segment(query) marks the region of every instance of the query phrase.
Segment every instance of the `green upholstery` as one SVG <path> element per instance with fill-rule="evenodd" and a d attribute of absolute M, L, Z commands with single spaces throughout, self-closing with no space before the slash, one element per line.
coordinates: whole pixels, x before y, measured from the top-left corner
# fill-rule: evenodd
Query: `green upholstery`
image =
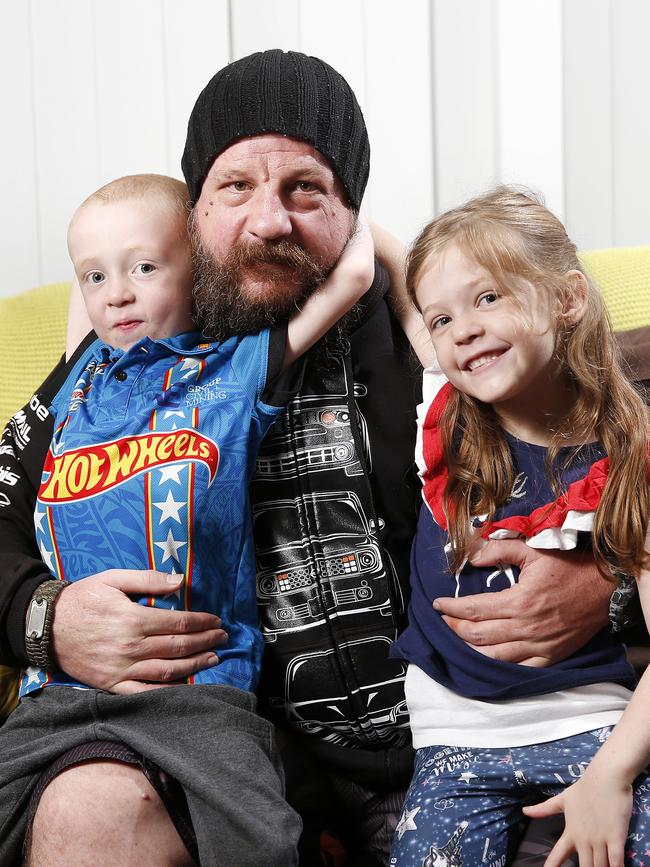
<path fill-rule="evenodd" d="M 68 300 L 70 283 L 43 286 L 12 297 L 0 298 L 0 423 L 2 427 L 10 416 L 26 403 L 35 389 L 45 378 L 63 352 L 65 345 Z"/>

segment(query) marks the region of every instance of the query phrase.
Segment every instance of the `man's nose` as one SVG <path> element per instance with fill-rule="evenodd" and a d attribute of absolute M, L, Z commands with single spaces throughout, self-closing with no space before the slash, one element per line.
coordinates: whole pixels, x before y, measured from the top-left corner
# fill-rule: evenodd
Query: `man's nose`
<path fill-rule="evenodd" d="M 292 233 L 292 224 L 290 216 L 282 200 L 281 196 L 270 190 L 258 190 L 248 203 L 250 208 L 247 223 L 247 230 L 251 235 L 264 241 L 270 241 L 286 238 Z"/>

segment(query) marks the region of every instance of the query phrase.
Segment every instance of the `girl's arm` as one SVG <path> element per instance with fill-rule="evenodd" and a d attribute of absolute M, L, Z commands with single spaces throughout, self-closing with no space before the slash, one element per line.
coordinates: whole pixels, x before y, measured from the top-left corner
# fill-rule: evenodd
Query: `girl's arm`
<path fill-rule="evenodd" d="M 370 226 L 377 255 L 389 272 L 391 288 L 389 299 L 393 310 L 423 367 L 427 368 L 435 361 L 435 355 L 428 332 L 420 314 L 408 295 L 406 285 L 406 270 L 405 266 L 406 250 L 403 244 L 394 236 L 384 228 L 371 221 Z"/>
<path fill-rule="evenodd" d="M 559 867 L 572 852 L 578 852 L 580 864 L 602 864 L 623 865 L 625 846 L 632 808 L 633 780 L 650 764 L 650 728 L 647 723 L 650 707 L 650 669 L 646 669 L 624 713 L 605 744 L 600 749 L 581 778 L 561 794 L 543 803 L 523 809 L 529 817 L 540 817 L 562 812 L 565 816 L 565 830 L 545 862 L 545 867 Z M 638 579 L 639 592 L 646 623 L 650 627 L 650 569 L 643 569 Z M 650 547 L 650 527 L 646 539 L 646 552 Z"/>
<path fill-rule="evenodd" d="M 336 265 L 322 285 L 306 301 L 300 310 L 289 320 L 284 361 L 285 368 L 305 352 L 331 328 L 361 297 L 369 289 L 374 277 L 374 251 L 372 239 L 367 225 L 360 216 L 356 230 L 348 242 Z"/>

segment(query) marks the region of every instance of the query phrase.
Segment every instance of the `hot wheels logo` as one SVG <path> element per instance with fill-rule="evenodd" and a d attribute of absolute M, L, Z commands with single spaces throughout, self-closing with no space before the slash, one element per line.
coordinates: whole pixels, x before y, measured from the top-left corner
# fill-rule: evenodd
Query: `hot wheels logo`
<path fill-rule="evenodd" d="M 45 503 L 66 502 L 88 498 L 116 486 L 137 475 L 152 469 L 181 461 L 200 462 L 207 466 L 209 473 L 209 485 L 214 480 L 219 462 L 219 449 L 216 443 L 195 431 L 182 429 L 172 432 L 160 432 L 124 438 L 116 441 L 75 449 L 54 457 L 50 450 L 46 458 L 38 500 Z"/>

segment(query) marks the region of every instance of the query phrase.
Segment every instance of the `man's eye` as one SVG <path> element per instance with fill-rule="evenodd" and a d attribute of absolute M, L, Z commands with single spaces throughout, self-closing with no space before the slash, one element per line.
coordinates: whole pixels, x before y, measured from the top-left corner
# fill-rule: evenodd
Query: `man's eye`
<path fill-rule="evenodd" d="M 88 283 L 94 284 L 98 284 L 102 282 L 105 278 L 103 272 L 93 271 L 88 274 L 86 279 Z"/>
<path fill-rule="evenodd" d="M 156 269 L 156 266 L 151 263 L 140 263 L 135 267 L 135 272 L 139 274 L 146 275 L 153 273 Z"/>
<path fill-rule="evenodd" d="M 311 182 L 305 181 L 298 181 L 295 188 L 301 192 L 311 192 L 316 189 L 315 185 Z"/>
<path fill-rule="evenodd" d="M 489 305 L 494 303 L 498 300 L 499 296 L 496 292 L 487 292 L 480 296 L 479 301 L 479 305 Z"/>
<path fill-rule="evenodd" d="M 247 187 L 246 182 L 242 181 L 233 181 L 231 185 L 233 189 L 237 192 L 242 192 L 246 191 Z"/>

